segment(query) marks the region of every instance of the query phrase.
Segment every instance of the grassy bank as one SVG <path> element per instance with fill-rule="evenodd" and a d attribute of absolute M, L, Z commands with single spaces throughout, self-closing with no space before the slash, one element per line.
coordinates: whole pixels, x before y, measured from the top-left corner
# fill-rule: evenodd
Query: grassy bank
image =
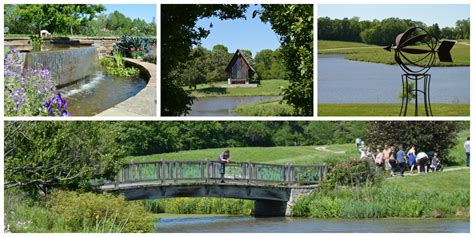
<path fill-rule="evenodd" d="M 191 91 L 191 95 L 199 98 L 202 97 L 208 97 L 231 96 L 277 96 L 281 95 L 282 90 L 288 86 L 289 82 L 286 80 L 278 80 L 262 80 L 260 86 L 253 88 L 224 88 L 221 86 L 227 85 L 227 82 L 219 82 L 211 84 L 199 84 L 195 90 L 192 90 L 187 87 L 183 88 L 186 90 Z"/>
<path fill-rule="evenodd" d="M 399 114 L 401 104 L 318 104 L 318 116 L 398 116 Z M 469 116 L 470 112 L 470 104 L 432 104 L 432 110 L 434 116 Z M 414 105 L 410 103 L 407 115 L 410 116 L 414 116 Z M 419 115 L 424 117 L 424 105 L 420 103 L 419 107 Z"/>
<path fill-rule="evenodd" d="M 240 104 L 234 111 L 240 116 L 291 116 L 293 113 L 293 108 L 289 105 L 280 101 L 267 101 L 265 102 L 259 102 L 244 104 Z"/>
<path fill-rule="evenodd" d="M 365 43 L 336 41 L 330 41 L 318 40 L 318 54 L 348 54 L 344 57 L 349 60 L 389 64 L 396 64 L 394 57 L 394 53 L 383 50 L 382 46 L 363 44 Z M 456 44 L 451 51 L 453 62 L 451 63 L 435 62 L 435 66 L 470 66 L 470 46 L 465 44 Z"/>
<path fill-rule="evenodd" d="M 469 189 L 469 169 L 437 173 L 431 173 L 421 176 L 414 176 L 395 179 L 387 179 L 380 184 L 373 187 L 345 188 L 341 188 L 330 191 L 319 192 L 315 194 L 304 197 L 297 202 L 293 210 L 295 215 L 319 218 L 372 218 L 395 217 L 469 217 L 470 198 Z"/>

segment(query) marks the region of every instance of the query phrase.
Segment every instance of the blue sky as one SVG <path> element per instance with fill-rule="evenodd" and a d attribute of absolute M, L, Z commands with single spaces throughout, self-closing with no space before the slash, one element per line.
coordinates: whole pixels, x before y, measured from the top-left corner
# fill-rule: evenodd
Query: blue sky
<path fill-rule="evenodd" d="M 108 14 L 117 11 L 121 12 L 121 13 L 130 18 L 133 19 L 139 18 L 146 21 L 147 22 L 152 22 L 154 16 L 155 18 L 156 16 L 156 5 L 154 4 L 104 4 L 107 9 L 102 13 Z"/>
<path fill-rule="evenodd" d="M 252 15 L 253 11 L 261 7 L 252 5 L 247 9 L 246 16 L 247 20 L 241 19 L 220 21 L 217 17 L 202 19 L 197 22 L 197 26 L 201 26 L 208 30 L 211 23 L 214 25 L 210 30 L 209 36 L 201 41 L 203 47 L 210 49 L 217 44 L 224 44 L 229 50 L 229 52 L 234 52 L 238 49 L 248 49 L 252 51 L 253 58 L 259 50 L 266 49 L 271 49 L 273 50 L 279 47 L 280 43 L 279 43 L 277 34 L 273 32 L 269 23 L 264 24 L 257 15 L 253 20 Z"/>
<path fill-rule="evenodd" d="M 470 16 L 469 9 L 469 5 L 465 4 L 405 4 L 401 5 L 377 4 L 362 4 L 358 5 L 354 4 L 333 4 L 329 5 L 321 4 L 318 7 L 318 17 L 323 17 L 327 16 L 331 18 L 336 18 L 341 19 L 345 17 L 351 18 L 355 16 L 360 17 L 361 20 L 370 20 L 377 19 L 379 20 L 391 17 L 395 17 L 414 20 L 421 21 L 428 25 L 436 23 L 441 27 L 454 27 L 456 20 L 466 19 Z"/>

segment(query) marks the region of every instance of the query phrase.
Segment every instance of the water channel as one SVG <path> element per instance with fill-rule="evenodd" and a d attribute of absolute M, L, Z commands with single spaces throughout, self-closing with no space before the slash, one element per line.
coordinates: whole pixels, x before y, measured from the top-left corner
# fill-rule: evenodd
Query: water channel
<path fill-rule="evenodd" d="M 268 101 L 272 101 L 279 100 L 283 97 L 279 96 L 235 96 L 231 97 L 211 97 L 199 98 L 194 101 L 190 112 L 187 116 L 233 116 L 237 115 L 233 112 L 241 103 L 250 103 Z"/>
<path fill-rule="evenodd" d="M 325 104 L 375 103 L 401 103 L 399 96 L 401 90 L 401 77 L 402 71 L 398 65 L 390 65 L 346 60 L 343 55 L 318 55 L 318 103 Z M 431 103 L 435 103 L 456 104 L 454 103 L 468 104 L 470 100 L 469 85 L 470 74 L 469 73 L 469 67 L 432 67 L 429 72 L 432 76 L 431 83 Z M 418 84 L 422 87 L 422 81 Z"/>
<path fill-rule="evenodd" d="M 266 233 L 270 232 L 275 233 L 283 232 L 310 233 L 411 233 L 415 232 L 422 233 L 468 233 L 470 229 L 469 219 L 451 219 L 395 218 L 373 219 L 320 219 L 304 218 L 286 217 L 258 218 L 247 216 L 241 217 L 203 217 L 163 218 L 155 224 L 157 232 L 180 233 L 196 233 L 225 232 L 232 233 L 237 232 L 260 233 Z"/>
<path fill-rule="evenodd" d="M 59 45 L 45 44 L 40 51 L 34 51 L 26 53 L 24 66 L 27 68 L 32 68 L 36 67 L 47 68 L 51 73 L 54 83 L 62 94 L 63 98 L 66 98 L 68 102 L 68 110 L 72 116 L 93 116 L 135 95 L 146 86 L 147 81 L 143 76 L 139 76 L 132 78 L 124 78 L 108 75 L 100 64 L 98 57 L 97 47 L 92 46 L 70 45 Z"/>

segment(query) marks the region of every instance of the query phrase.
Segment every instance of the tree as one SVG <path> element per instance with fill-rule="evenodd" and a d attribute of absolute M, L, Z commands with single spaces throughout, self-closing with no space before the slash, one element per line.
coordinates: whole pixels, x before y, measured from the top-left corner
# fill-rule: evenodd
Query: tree
<path fill-rule="evenodd" d="M 441 31 L 437 23 L 434 24 L 428 28 L 428 31 L 434 36 L 438 39 L 442 38 L 441 37 Z"/>
<path fill-rule="evenodd" d="M 23 26 L 22 28 L 15 28 L 17 31 L 11 33 L 39 34 L 40 30 L 47 30 L 52 33 L 54 32 L 59 33 L 68 33 L 73 34 L 75 30 L 79 27 L 86 24 L 94 19 L 97 14 L 105 10 L 105 6 L 98 4 L 20 4 L 14 5 L 14 9 L 12 15 L 15 17 L 16 21 L 8 23 L 13 25 L 17 24 Z"/>
<path fill-rule="evenodd" d="M 244 13 L 249 5 L 222 4 L 218 5 L 208 4 L 178 5 L 166 4 L 162 5 L 161 24 L 161 32 L 163 37 L 161 39 L 161 50 L 162 58 L 161 69 L 161 114 L 164 116 L 174 116 L 186 114 L 190 109 L 192 102 L 192 98 L 189 93 L 179 86 L 179 81 L 182 79 L 177 75 L 171 73 L 177 68 L 179 64 L 186 61 L 193 46 L 199 44 L 201 39 L 207 37 L 210 32 L 202 27 L 196 27 L 196 20 L 217 15 L 221 20 L 228 19 L 245 18 Z"/>
<path fill-rule="evenodd" d="M 375 121 L 373 122 L 369 122 L 367 129 L 367 143 L 381 147 L 385 144 L 396 146 L 401 145 L 406 148 L 414 145 L 418 153 L 419 152 L 424 151 L 424 152 L 435 151 L 439 154 L 441 158 L 447 160 L 448 158 L 448 150 L 456 144 L 456 135 L 459 130 L 459 123 L 448 121 Z"/>
<path fill-rule="evenodd" d="M 313 114 L 313 19 L 313 6 L 304 4 L 292 5 L 279 5 L 265 4 L 262 11 L 253 13 L 255 17 L 258 13 L 263 22 L 268 22 L 272 25 L 272 29 L 280 36 L 281 50 L 282 59 L 284 60 L 288 73 L 285 79 L 290 80 L 290 85 L 284 91 L 284 99 L 289 104 L 293 106 L 296 115 L 308 116 Z"/>
<path fill-rule="evenodd" d="M 109 178 L 113 177 L 121 164 L 121 159 L 124 152 L 113 144 L 113 134 L 109 133 L 104 122 L 88 122 L 84 121 L 68 122 L 38 121 L 10 121 L 5 123 L 5 140 L 4 144 L 5 180 L 5 189 L 17 187 L 34 195 L 41 193 L 47 193 L 53 188 L 74 189 L 88 187 L 94 178 Z"/>

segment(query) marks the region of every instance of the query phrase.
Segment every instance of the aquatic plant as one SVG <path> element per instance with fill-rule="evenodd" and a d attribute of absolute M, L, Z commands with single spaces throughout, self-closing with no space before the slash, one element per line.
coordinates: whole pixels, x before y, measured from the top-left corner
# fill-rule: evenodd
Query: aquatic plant
<path fill-rule="evenodd" d="M 137 68 L 133 67 L 127 67 L 125 66 L 125 62 L 122 54 L 118 51 L 113 51 L 112 57 L 109 57 L 105 56 L 100 58 L 101 66 L 102 64 L 105 68 L 108 74 L 115 76 L 124 77 L 132 77 L 137 76 L 140 72 L 141 71 Z"/>
<path fill-rule="evenodd" d="M 53 83 L 52 77 L 48 69 L 42 67 L 23 69 L 19 52 L 15 50 L 7 48 L 5 49 L 4 64 L 4 91 L 5 115 L 12 116 L 62 116 L 67 116 L 71 115 L 67 111 L 67 101 L 61 98 L 60 94 L 56 93 L 56 89 Z M 56 103 L 54 108 L 45 106 L 46 103 L 50 103 Z"/>
<path fill-rule="evenodd" d="M 42 38 L 40 37 L 42 36 L 36 35 L 31 35 L 30 37 L 31 43 L 33 47 L 33 50 L 36 51 L 40 51 L 43 44 L 44 43 Z"/>

